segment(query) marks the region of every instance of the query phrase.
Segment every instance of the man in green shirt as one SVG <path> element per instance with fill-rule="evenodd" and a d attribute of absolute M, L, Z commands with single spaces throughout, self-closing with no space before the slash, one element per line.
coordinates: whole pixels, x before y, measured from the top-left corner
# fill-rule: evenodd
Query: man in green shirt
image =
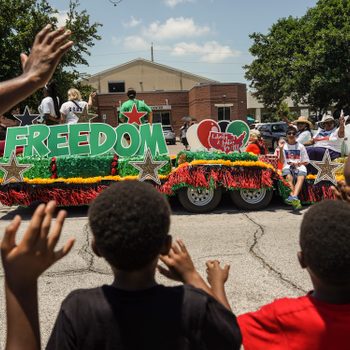
<path fill-rule="evenodd" d="M 129 88 L 127 92 L 127 96 L 130 99 L 126 101 L 121 105 L 119 117 L 119 121 L 123 123 L 126 122 L 134 122 L 129 120 L 132 116 L 134 121 L 138 124 L 143 124 L 148 123 L 152 124 L 153 117 L 152 110 L 144 101 L 136 99 L 136 92 L 133 88 Z M 136 120 L 138 115 L 142 115 L 143 114 L 145 115 L 139 118 L 140 123 L 134 119 L 136 116 Z M 135 105 L 138 113 L 135 111 L 133 111 Z"/>

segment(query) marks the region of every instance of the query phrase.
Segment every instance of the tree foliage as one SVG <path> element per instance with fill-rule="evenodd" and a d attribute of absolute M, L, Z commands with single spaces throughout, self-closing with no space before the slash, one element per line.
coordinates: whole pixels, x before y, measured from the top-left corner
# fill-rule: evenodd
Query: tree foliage
<path fill-rule="evenodd" d="M 58 24 L 58 11 L 50 6 L 47 0 L 0 0 L 0 35 L 2 39 L 0 43 L 0 81 L 8 80 L 21 74 L 20 55 L 21 52 L 29 53 L 34 40 L 35 36 L 46 24 L 51 23 L 55 29 Z M 93 47 L 95 41 L 100 39 L 98 32 L 99 23 L 90 23 L 90 17 L 86 10 L 79 10 L 80 5 L 79 0 L 70 0 L 69 8 L 65 27 L 71 30 L 72 34 L 71 38 L 75 43 L 71 50 L 64 56 L 57 68 L 53 78 L 57 82 L 57 86 L 62 102 L 66 97 L 66 93 L 69 88 L 76 85 L 81 76 L 77 69 L 77 65 L 87 65 L 86 57 L 90 55 L 89 48 Z M 21 104 L 22 108 L 26 104 L 36 109 L 42 97 L 42 93 L 39 91 Z"/>
<path fill-rule="evenodd" d="M 299 18 L 288 17 L 279 20 L 272 26 L 267 34 L 254 33 L 249 36 L 254 40 L 249 52 L 255 57 L 251 64 L 244 67 L 246 71 L 246 78 L 251 81 L 250 85 L 255 91 L 254 95 L 268 107 L 276 108 L 289 95 L 295 103 L 302 103 L 312 106 L 315 111 L 322 113 L 334 104 L 338 109 L 350 107 L 350 0 L 319 0 L 315 7 L 309 9 L 303 17 Z"/>

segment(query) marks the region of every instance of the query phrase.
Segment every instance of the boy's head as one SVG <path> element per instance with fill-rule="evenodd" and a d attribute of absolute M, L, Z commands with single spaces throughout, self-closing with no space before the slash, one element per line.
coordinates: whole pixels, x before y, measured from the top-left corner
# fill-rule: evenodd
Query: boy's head
<path fill-rule="evenodd" d="M 314 275 L 327 284 L 336 286 L 349 285 L 350 281 L 350 205 L 341 201 L 326 200 L 312 206 L 305 215 L 301 224 L 300 239 L 301 253 L 299 257 L 302 266 L 310 269 Z"/>
<path fill-rule="evenodd" d="M 115 268 L 120 270 L 131 271 L 140 269 L 155 260 L 160 253 L 165 254 L 170 247 L 171 240 L 168 234 L 170 223 L 170 207 L 165 197 L 149 184 L 136 181 L 125 181 L 119 183 L 113 184 L 104 191 L 94 200 L 89 209 L 89 222 L 95 241 L 95 247 L 98 253 L 102 256 Z"/>

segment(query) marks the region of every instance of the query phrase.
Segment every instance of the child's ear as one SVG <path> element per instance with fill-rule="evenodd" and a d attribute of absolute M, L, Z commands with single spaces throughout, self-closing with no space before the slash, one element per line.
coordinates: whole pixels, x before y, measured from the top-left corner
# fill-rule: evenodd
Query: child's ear
<path fill-rule="evenodd" d="M 172 245 L 172 237 L 171 235 L 167 235 L 165 239 L 164 240 L 160 253 L 162 255 L 167 255 L 169 252 Z"/>
<path fill-rule="evenodd" d="M 307 265 L 305 261 L 304 255 L 302 251 L 299 251 L 297 254 L 298 260 L 300 265 L 303 269 L 308 267 L 307 266 Z"/>
<path fill-rule="evenodd" d="M 94 237 L 92 238 L 91 247 L 92 249 L 95 254 L 99 257 L 101 257 L 101 254 L 100 254 L 96 245 L 96 242 Z"/>

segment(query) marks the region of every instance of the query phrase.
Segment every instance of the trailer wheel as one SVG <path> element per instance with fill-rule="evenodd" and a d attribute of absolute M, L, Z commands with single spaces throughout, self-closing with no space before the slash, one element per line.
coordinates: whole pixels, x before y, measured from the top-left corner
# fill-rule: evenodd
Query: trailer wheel
<path fill-rule="evenodd" d="M 178 195 L 179 200 L 183 207 L 187 210 L 194 213 L 202 213 L 209 212 L 215 209 L 221 200 L 222 194 L 222 188 L 213 189 L 209 189 L 195 188 L 186 187 L 179 190 Z"/>
<path fill-rule="evenodd" d="M 268 206 L 272 199 L 273 195 L 273 189 L 269 190 L 263 188 L 259 189 L 252 190 L 250 189 L 230 190 L 230 196 L 233 202 L 238 208 L 246 210 L 259 210 L 263 209 Z"/>

